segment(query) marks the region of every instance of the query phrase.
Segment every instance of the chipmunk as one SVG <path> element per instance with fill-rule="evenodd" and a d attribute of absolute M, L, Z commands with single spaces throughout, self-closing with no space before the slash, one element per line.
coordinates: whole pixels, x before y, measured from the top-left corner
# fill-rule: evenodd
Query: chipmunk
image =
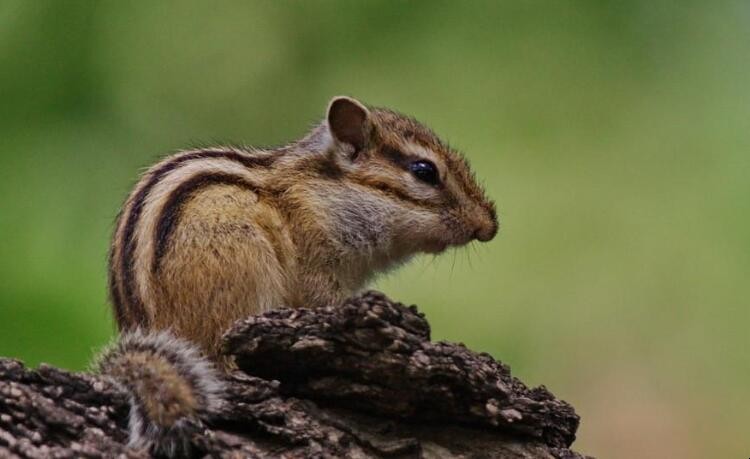
<path fill-rule="evenodd" d="M 186 378 L 187 384 L 171 384 L 188 393 L 197 381 L 207 380 L 194 394 L 164 398 L 176 404 L 190 397 L 193 409 L 172 411 L 188 418 L 216 394 L 205 387 L 220 387 L 211 362 L 220 362 L 220 337 L 235 320 L 279 307 L 316 307 L 339 303 L 361 290 L 377 275 L 404 263 L 417 253 L 441 253 L 448 247 L 492 239 L 499 228 L 495 208 L 473 176 L 466 159 L 416 120 L 386 109 L 369 107 L 350 97 L 335 97 L 329 104 L 326 118 L 300 140 L 276 149 L 224 147 L 183 151 L 158 162 L 141 177 L 120 211 L 112 241 L 109 265 L 110 292 L 117 324 L 123 334 L 122 342 L 102 357 L 100 368 L 141 396 L 131 419 L 131 435 L 151 438 L 131 442 L 137 445 L 153 444 L 164 453 L 178 450 L 179 441 L 164 442 L 166 430 L 175 431 L 177 415 L 168 415 L 159 400 L 146 400 L 149 393 L 140 379 L 149 375 L 124 369 L 132 362 L 151 363 L 160 368 L 156 382 Z M 201 371 L 191 373 L 187 367 L 201 353 L 210 360 L 200 360 Z M 141 358 L 128 357 L 135 349 Z"/>

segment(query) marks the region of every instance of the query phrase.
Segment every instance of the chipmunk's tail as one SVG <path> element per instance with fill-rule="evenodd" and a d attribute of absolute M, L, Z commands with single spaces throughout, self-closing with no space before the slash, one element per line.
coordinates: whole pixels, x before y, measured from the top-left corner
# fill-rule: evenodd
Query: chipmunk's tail
<path fill-rule="evenodd" d="M 217 408 L 221 401 L 223 386 L 219 373 L 209 361 L 203 357 L 196 346 L 165 331 L 147 333 L 136 330 L 121 335 L 120 339 L 103 352 L 97 362 L 98 371 L 111 378 L 129 394 L 131 406 L 129 420 L 130 446 L 139 449 L 147 449 L 153 454 L 171 457 L 183 457 L 190 455 L 192 435 L 201 429 L 203 420 L 208 412 Z"/>

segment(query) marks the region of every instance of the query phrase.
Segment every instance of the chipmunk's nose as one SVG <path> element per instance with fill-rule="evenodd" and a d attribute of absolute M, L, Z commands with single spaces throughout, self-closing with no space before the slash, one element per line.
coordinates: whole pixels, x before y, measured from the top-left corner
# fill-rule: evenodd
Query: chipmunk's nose
<path fill-rule="evenodd" d="M 473 234 L 474 238 L 482 242 L 486 242 L 492 240 L 498 231 L 499 225 L 494 207 L 491 207 L 487 209 L 482 209 L 479 211 L 480 215 L 476 222 L 476 227 Z"/>
<path fill-rule="evenodd" d="M 495 226 L 491 226 L 479 228 L 474 232 L 474 238 L 482 242 L 486 242 L 492 240 L 496 234 L 498 230 L 497 224 L 493 225 Z"/>

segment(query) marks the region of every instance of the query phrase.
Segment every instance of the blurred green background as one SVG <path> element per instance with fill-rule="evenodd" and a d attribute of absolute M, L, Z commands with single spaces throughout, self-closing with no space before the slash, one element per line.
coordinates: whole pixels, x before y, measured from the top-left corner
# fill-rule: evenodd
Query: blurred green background
<path fill-rule="evenodd" d="M 419 304 L 432 322 L 435 338 L 459 341 L 504 360 L 529 384 L 544 384 L 574 405 L 583 418 L 576 449 L 603 457 L 748 457 L 750 345 L 750 4 L 746 2 L 309 2 L 107 2 L 0 0 L 0 354 L 79 370 L 114 333 L 105 293 L 107 244 L 118 207 L 141 169 L 165 153 L 184 147 L 229 141 L 268 146 L 297 138 L 322 114 L 331 95 L 347 94 L 418 117 L 467 154 L 499 207 L 503 228 L 495 241 L 435 258 L 424 258 L 380 281 L 377 286 L 401 301 Z"/>

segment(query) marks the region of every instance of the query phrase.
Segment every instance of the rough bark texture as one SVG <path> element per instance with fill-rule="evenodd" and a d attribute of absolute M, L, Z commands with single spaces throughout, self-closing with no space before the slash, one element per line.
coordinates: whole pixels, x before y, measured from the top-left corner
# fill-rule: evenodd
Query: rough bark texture
<path fill-rule="evenodd" d="M 458 344 L 429 342 L 429 325 L 415 308 L 396 303 L 373 291 L 335 308 L 277 310 L 239 322 L 225 336 L 225 351 L 235 356 L 239 370 L 227 377 L 228 389 L 225 402 L 192 437 L 196 457 L 443 458 L 582 458 L 570 449 L 579 420 L 572 407 L 542 387 L 530 389 L 511 375 L 508 367 L 485 354 L 477 354 Z M 149 457 L 148 452 L 127 449 L 128 397 L 109 381 L 96 375 L 71 373 L 42 365 L 36 370 L 27 369 L 18 361 L 0 358 L 0 457 Z"/>

